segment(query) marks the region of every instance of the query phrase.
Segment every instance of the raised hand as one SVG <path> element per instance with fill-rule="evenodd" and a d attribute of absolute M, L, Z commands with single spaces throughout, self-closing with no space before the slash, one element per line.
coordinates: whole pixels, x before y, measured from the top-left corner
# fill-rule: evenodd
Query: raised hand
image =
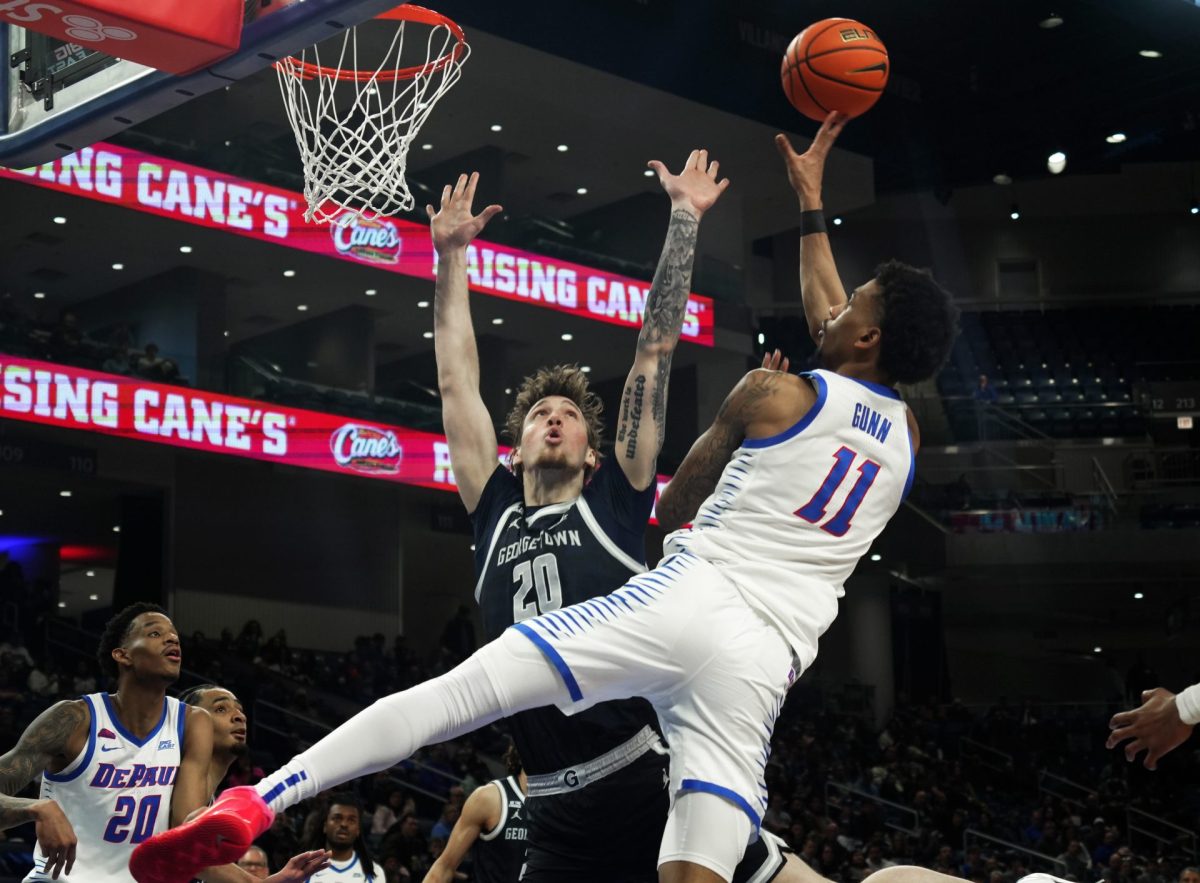
<path fill-rule="evenodd" d="M 290 859 L 284 868 L 266 879 L 275 883 L 302 883 L 313 874 L 328 867 L 331 853 L 323 849 L 297 854 Z"/>
<path fill-rule="evenodd" d="M 1133 740 L 1123 748 L 1127 761 L 1134 762 L 1142 751 L 1147 751 L 1143 763 L 1146 769 L 1155 770 L 1159 759 L 1188 739 L 1194 728 L 1182 722 L 1175 701 L 1175 694 L 1162 688 L 1155 688 L 1142 693 L 1143 704 L 1136 709 L 1118 713 L 1112 717 L 1106 747 L 1111 749 L 1128 740 Z"/>
<path fill-rule="evenodd" d="M 768 352 L 764 354 L 763 361 L 761 367 L 764 369 L 777 371 L 788 372 L 790 364 L 789 358 L 781 354 L 780 350 L 777 348 L 772 352 Z"/>
<path fill-rule="evenodd" d="M 727 178 L 718 181 L 717 175 L 720 164 L 716 161 L 709 163 L 707 150 L 692 150 L 680 175 L 672 175 L 664 164 L 656 160 L 649 161 L 648 166 L 657 173 L 659 181 L 672 201 L 672 210 L 682 209 L 688 211 L 698 219 L 714 204 L 730 183 Z"/>
<path fill-rule="evenodd" d="M 798 154 L 787 137 L 782 134 L 775 135 L 775 144 L 786 165 L 789 182 L 799 197 L 803 208 L 814 208 L 819 205 L 825 161 L 837 138 L 850 117 L 833 110 L 826 118 L 808 149 L 803 154 Z"/>
<path fill-rule="evenodd" d="M 472 205 L 479 176 L 476 171 L 469 176 L 460 175 L 455 186 L 446 185 L 443 190 L 439 208 L 436 212 L 432 204 L 425 207 L 431 222 L 431 233 L 435 250 L 441 253 L 449 250 L 465 248 L 484 228 L 491 218 L 503 210 L 501 206 L 492 204 L 483 209 L 479 215 L 472 215 Z"/>

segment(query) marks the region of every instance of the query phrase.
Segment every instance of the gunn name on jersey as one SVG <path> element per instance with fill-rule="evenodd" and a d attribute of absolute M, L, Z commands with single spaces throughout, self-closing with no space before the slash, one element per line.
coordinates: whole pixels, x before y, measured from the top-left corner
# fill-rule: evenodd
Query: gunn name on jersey
<path fill-rule="evenodd" d="M 497 555 L 496 564 L 499 565 L 514 560 L 529 551 L 547 547 L 573 546 L 578 547 L 582 546 L 579 530 L 568 529 L 558 531 L 553 533 L 545 531 L 533 536 L 524 536 L 517 541 L 501 547 Z"/>

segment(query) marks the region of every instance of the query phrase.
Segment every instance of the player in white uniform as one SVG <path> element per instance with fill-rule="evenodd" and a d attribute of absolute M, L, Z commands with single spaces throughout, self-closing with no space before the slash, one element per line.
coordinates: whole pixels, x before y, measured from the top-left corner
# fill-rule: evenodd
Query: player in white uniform
<path fill-rule="evenodd" d="M 236 854 L 281 809 L 338 783 L 390 766 L 425 744 L 444 741 L 517 711 L 552 703 L 569 713 L 609 699 L 645 696 L 659 714 L 671 751 L 672 805 L 659 858 L 660 881 L 727 881 L 757 828 L 766 804 L 763 776 L 773 724 L 790 685 L 816 655 L 818 637 L 833 620 L 846 577 L 899 506 L 911 480 L 917 437 L 915 422 L 892 386 L 933 377 L 950 351 L 958 315 L 950 297 L 927 273 L 893 262 L 847 297 L 838 279 L 819 208 L 823 162 L 844 121 L 833 114 L 803 157 L 781 144 L 802 209 L 801 277 L 804 302 L 824 370 L 802 377 L 759 368 L 746 376 L 727 397 L 714 422 L 693 447 L 658 505 L 660 524 L 679 526 L 695 517 L 695 527 L 669 536 L 665 560 L 612 594 L 517 623 L 457 668 L 438 678 L 378 701 L 254 788 L 231 789 L 211 810 L 184 827 L 153 838 L 137 849 L 149 858 L 170 856 L 183 868 Z M 561 440 L 576 453 L 586 450 L 586 435 L 572 432 Z M 226 843 L 236 818 L 247 827 L 241 843 Z M 138 875 L 139 883 L 174 883 L 178 876 Z"/>
<path fill-rule="evenodd" d="M 309 883 L 333 883 L 369 880 L 385 883 L 384 869 L 374 861 L 361 831 L 362 806 L 352 794 L 336 794 L 331 796 L 323 831 L 323 847 L 332 854 L 328 867 L 315 872 L 308 877 Z"/>
<path fill-rule="evenodd" d="M 166 689 L 179 677 L 181 658 L 178 636 L 165 611 L 153 604 L 135 604 L 118 613 L 107 625 L 97 653 L 103 670 L 118 681 L 116 693 L 100 693 L 57 703 L 33 721 L 0 763 L 0 828 L 35 820 L 38 840 L 34 868 L 26 881 L 73 880 L 101 883 L 131 880 L 127 866 L 132 847 L 203 805 L 209 799 L 204 780 L 211 751 L 212 727 L 207 714 L 166 696 Z M 35 800 L 11 797 L 42 774 L 41 796 Z"/>

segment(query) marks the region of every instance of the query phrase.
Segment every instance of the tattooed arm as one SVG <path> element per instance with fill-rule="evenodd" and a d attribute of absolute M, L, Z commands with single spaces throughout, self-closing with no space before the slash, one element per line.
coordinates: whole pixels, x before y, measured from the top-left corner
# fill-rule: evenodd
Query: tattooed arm
<path fill-rule="evenodd" d="M 707 150 L 692 151 L 681 174 L 673 177 L 662 163 L 653 160 L 649 165 L 657 172 L 660 182 L 672 201 L 672 213 L 665 243 L 647 300 L 634 363 L 623 390 L 615 449 L 616 457 L 631 484 L 638 489 L 646 489 L 656 478 L 656 462 L 665 434 L 666 401 L 671 362 L 682 328 L 690 286 L 700 217 L 713 205 L 728 186 L 729 180 L 717 180 L 718 162 L 708 163 Z"/>
<path fill-rule="evenodd" d="M 732 455 L 746 438 L 766 438 L 781 432 L 796 423 L 816 402 L 816 392 L 806 379 L 762 367 L 746 374 L 723 402 L 712 425 L 694 444 L 672 480 L 663 491 L 657 504 L 656 513 L 660 527 L 670 532 L 692 521 L 701 505 L 713 491 Z"/>
<path fill-rule="evenodd" d="M 43 855 L 47 857 L 46 870 L 55 879 L 62 870 L 69 874 L 74 861 L 77 840 L 73 830 L 58 804 L 51 800 L 20 798 L 14 796 L 46 769 L 57 771 L 68 765 L 82 749 L 89 729 L 89 714 L 86 704 L 80 700 L 58 702 L 37 717 L 24 732 L 16 746 L 0 758 L 0 831 L 31 821 L 36 822 L 36 836 Z"/>

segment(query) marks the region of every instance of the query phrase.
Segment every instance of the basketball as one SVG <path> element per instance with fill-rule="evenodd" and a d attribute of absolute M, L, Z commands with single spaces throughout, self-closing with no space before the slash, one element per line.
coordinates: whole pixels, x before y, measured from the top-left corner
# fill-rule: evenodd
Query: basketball
<path fill-rule="evenodd" d="M 781 68 L 782 86 L 791 104 L 807 117 L 821 123 L 834 109 L 851 117 L 862 115 L 875 104 L 887 83 L 889 71 L 888 51 L 873 30 L 852 19 L 830 18 L 812 24 L 794 38 L 785 53 Z"/>

